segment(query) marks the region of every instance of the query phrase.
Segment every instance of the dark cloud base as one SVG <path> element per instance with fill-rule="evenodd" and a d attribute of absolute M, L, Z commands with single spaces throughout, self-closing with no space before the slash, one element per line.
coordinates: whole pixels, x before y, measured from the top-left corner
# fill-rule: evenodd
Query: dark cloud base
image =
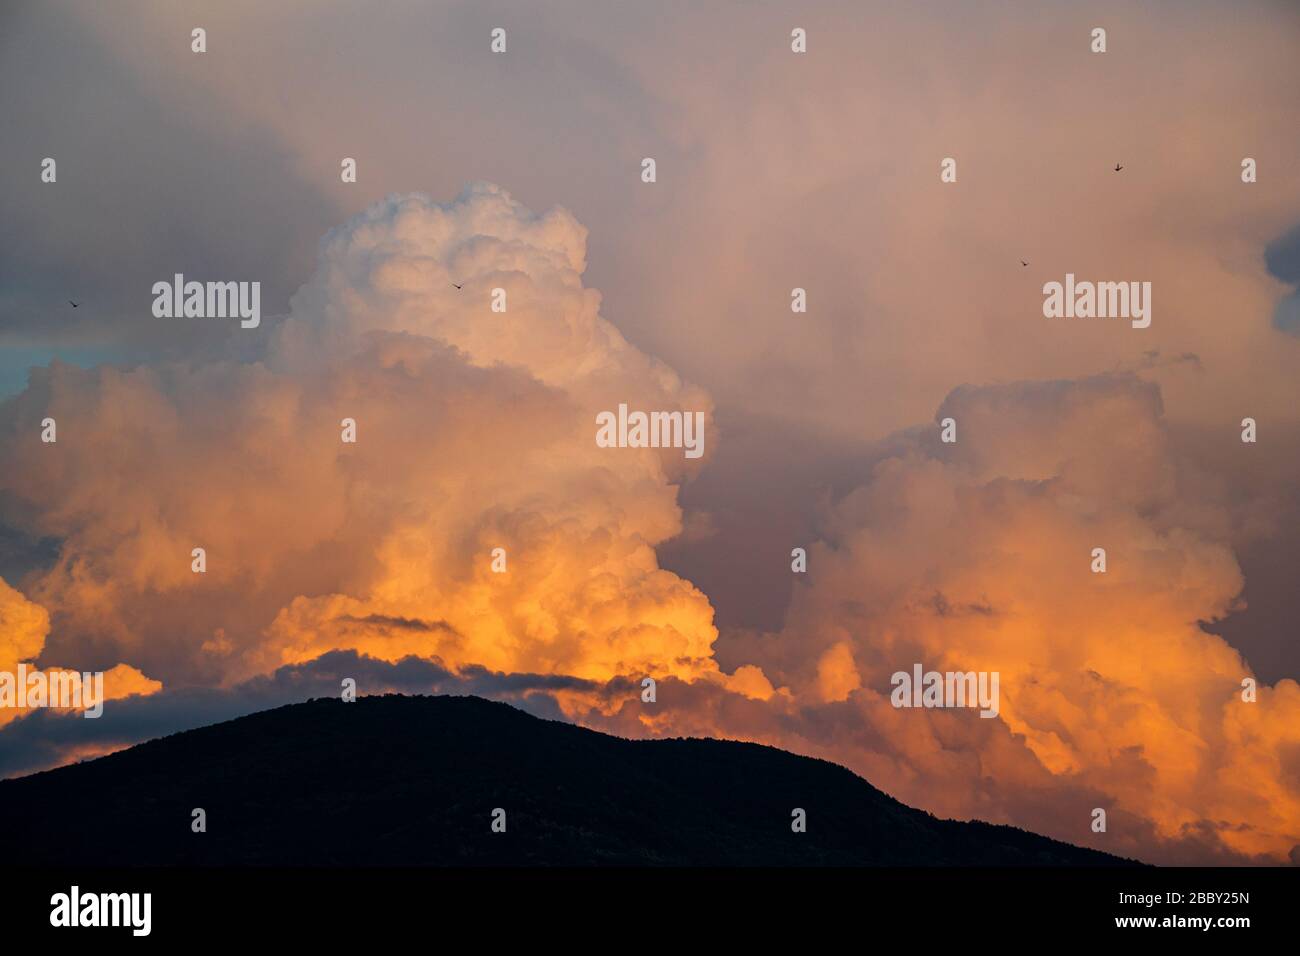
<path fill-rule="evenodd" d="M 283 705 L 323 697 L 340 697 L 343 678 L 355 679 L 359 696 L 389 693 L 473 695 L 507 701 L 539 717 L 565 719 L 550 692 L 566 689 L 596 690 L 599 684 L 561 676 L 493 673 L 482 667 L 470 667 L 457 675 L 436 660 L 408 657 L 392 664 L 350 651 L 333 651 L 307 663 L 282 667 L 271 675 L 254 678 L 227 690 L 207 688 L 184 688 L 105 702 L 103 715 L 96 719 L 45 710 L 34 711 L 10 724 L 0 734 L 0 778 L 12 778 L 48 769 L 65 762 L 69 751 L 90 747 L 118 749 L 148 740 L 212 724 Z"/>

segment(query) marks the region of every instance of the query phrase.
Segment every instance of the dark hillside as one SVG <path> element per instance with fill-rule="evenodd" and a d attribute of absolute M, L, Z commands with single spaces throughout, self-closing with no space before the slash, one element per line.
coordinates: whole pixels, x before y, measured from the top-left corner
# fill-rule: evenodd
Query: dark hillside
<path fill-rule="evenodd" d="M 13 858 L 34 865 L 232 864 L 378 865 L 645 864 L 698 865 L 1094 865 L 1126 862 L 1009 827 L 944 821 L 902 805 L 841 766 L 753 744 L 701 739 L 631 741 L 528 715 L 508 705 L 471 697 L 386 696 L 355 701 L 314 700 L 163 738 L 99 759 L 0 784 L 0 836 Z M 491 813 L 498 806 L 507 812 L 507 833 L 492 833 Z M 791 832 L 791 810 L 807 810 L 807 833 Z M 206 810 L 207 833 L 191 832 L 191 810 Z"/>

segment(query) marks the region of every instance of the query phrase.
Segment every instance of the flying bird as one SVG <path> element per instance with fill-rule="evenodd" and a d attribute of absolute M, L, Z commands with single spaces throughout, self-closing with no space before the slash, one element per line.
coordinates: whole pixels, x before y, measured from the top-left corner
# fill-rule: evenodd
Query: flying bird
<path fill-rule="evenodd" d="M 1028 264 L 1025 260 L 1020 260 L 1022 265 L 1023 266 L 1027 268 Z"/>
<path fill-rule="evenodd" d="M 463 286 L 459 284 L 452 283 L 455 288 L 459 290 L 462 289 Z"/>
<path fill-rule="evenodd" d="M 70 300 L 68 300 L 74 309 L 75 308 L 79 307 L 79 304 L 74 301 Z"/>
<path fill-rule="evenodd" d="M 1123 166 L 1117 163 L 1114 168 L 1114 172 L 1115 170 L 1117 172 L 1122 170 Z"/>

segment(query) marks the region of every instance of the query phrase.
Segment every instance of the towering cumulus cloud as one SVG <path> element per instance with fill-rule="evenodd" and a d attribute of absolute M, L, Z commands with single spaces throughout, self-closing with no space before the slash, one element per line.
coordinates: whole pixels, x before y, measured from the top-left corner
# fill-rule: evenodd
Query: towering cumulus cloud
<path fill-rule="evenodd" d="M 866 482 L 841 499 L 826 517 L 827 539 L 809 552 L 810 583 L 797 589 L 783 632 L 743 644 L 772 681 L 787 686 L 799 703 L 762 735 L 850 764 L 901 798 L 946 814 L 1012 822 L 1100 848 L 1165 859 L 1263 856 L 1282 861 L 1300 838 L 1300 690 L 1292 679 L 1259 689 L 1256 702 L 1243 701 L 1243 680 L 1253 673 L 1233 648 L 1198 623 L 1221 618 L 1233 605 L 1243 579 L 1226 540 L 1232 518 L 1210 482 L 1170 449 L 1157 388 L 1132 376 L 957 389 L 937 413 L 958 423 L 958 442 L 943 444 L 934 426 L 894 437 Z M 1002 682 L 999 719 L 981 720 L 974 711 L 893 709 L 890 676 L 919 662 L 938 671 L 997 671 Z M 1104 808 L 1112 821 L 1105 835 L 1091 833 L 1092 809 Z M 1106 573 L 1093 573 L 1093 548 L 1107 551 Z"/>
<path fill-rule="evenodd" d="M 587 231 L 562 208 L 536 216 L 496 186 L 475 184 L 449 205 L 418 195 L 388 197 L 325 236 L 315 272 L 292 299 L 290 314 L 234 338 L 256 355 L 130 368 L 36 368 L 27 389 L 0 406 L 0 524 L 45 556 L 0 589 L 0 669 L 27 660 L 91 670 L 124 665 L 118 695 L 156 693 L 121 705 L 135 714 L 180 712 L 184 689 L 248 702 L 299 681 L 354 666 L 363 693 L 416 684 L 490 692 L 513 683 L 569 719 L 634 735 L 701 733 L 759 740 L 843 761 L 902 799 L 944 814 L 1007 822 L 1144 859 L 1285 859 L 1300 838 L 1300 687 L 1286 679 L 1241 699 L 1250 668 L 1233 648 L 1201 626 L 1234 608 L 1244 581 L 1231 545 L 1232 507 L 1170 441 L 1158 387 L 1134 375 L 955 389 L 937 412 L 957 421 L 958 441 L 945 445 L 930 424 L 882 441 L 872 465 L 826 506 L 782 628 L 773 633 L 728 632 L 720 668 L 711 603 L 692 583 L 659 566 L 655 547 L 683 530 L 678 487 L 707 462 L 673 449 L 598 447 L 595 416 L 626 402 L 631 407 L 712 415 L 710 397 L 628 343 L 600 313 L 600 294 L 583 286 Z M 894 709 L 890 676 L 919 664 L 938 671 L 998 671 L 1001 695 L 995 718 L 965 709 Z M 641 703 L 642 677 L 660 681 L 656 704 Z M 47 761 L 73 757 L 75 745 L 46 745 Z M 58 421 L 57 443 L 39 440 L 45 417 Z M 1095 807 L 1107 809 L 1108 833 L 1091 832 Z M 1107 572 L 1092 573 L 1092 549 L 1106 549 Z M 204 548 L 206 572 L 192 570 L 193 549 Z"/>
<path fill-rule="evenodd" d="M 62 365 L 34 372 L 31 386 L 4 408 L 5 519 L 33 538 L 59 538 L 59 560 L 25 581 L 28 596 L 50 610 L 56 627 L 49 650 L 131 659 L 165 681 L 225 683 L 342 648 L 389 660 L 413 653 L 493 668 L 600 678 L 639 672 L 692 676 L 711 671 L 712 609 L 698 589 L 657 566 L 653 545 L 680 530 L 675 485 L 689 461 L 658 450 L 601 450 L 594 443 L 596 413 L 630 399 L 656 408 L 710 411 L 708 397 L 629 345 L 599 314 L 599 294 L 582 286 L 586 231 L 563 209 L 535 216 L 497 187 L 476 184 L 447 206 L 416 194 L 384 200 L 324 238 L 318 266 L 259 362 L 81 370 Z M 59 422 L 58 444 L 39 442 L 39 421 L 48 414 Z M 192 572 L 191 551 L 205 548 L 207 573 Z M 341 441 L 343 419 L 356 422 L 356 443 Z M 504 549 L 505 574 L 491 568 L 495 548 Z"/>

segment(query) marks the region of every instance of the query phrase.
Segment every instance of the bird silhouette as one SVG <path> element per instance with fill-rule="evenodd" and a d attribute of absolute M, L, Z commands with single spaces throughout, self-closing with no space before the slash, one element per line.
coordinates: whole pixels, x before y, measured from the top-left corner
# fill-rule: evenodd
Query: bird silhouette
<path fill-rule="evenodd" d="M 1027 268 L 1028 264 L 1025 260 L 1020 260 L 1022 265 L 1023 266 Z"/>
<path fill-rule="evenodd" d="M 459 290 L 464 286 L 458 284 L 452 283 L 455 288 Z"/>
<path fill-rule="evenodd" d="M 1113 170 L 1117 172 L 1121 171 L 1123 167 L 1119 164 L 1117 163 Z"/>
<path fill-rule="evenodd" d="M 68 300 L 74 309 L 75 308 L 79 307 L 79 304 L 71 300 Z"/>

